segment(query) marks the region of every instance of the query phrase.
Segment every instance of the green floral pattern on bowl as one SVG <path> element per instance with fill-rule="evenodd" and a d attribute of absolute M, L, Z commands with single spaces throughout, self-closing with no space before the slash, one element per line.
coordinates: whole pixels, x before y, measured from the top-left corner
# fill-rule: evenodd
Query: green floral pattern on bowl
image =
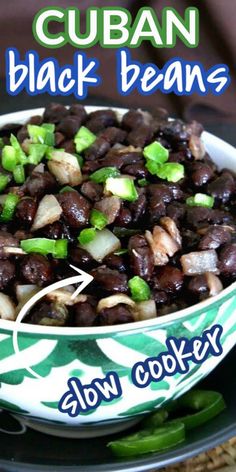
<path fill-rule="evenodd" d="M 177 397 L 192 387 L 211 372 L 236 343 L 236 282 L 220 294 L 202 303 L 178 312 L 160 318 L 124 325 L 100 328 L 59 328 L 34 326 L 21 324 L 18 335 L 20 356 L 15 353 L 13 345 L 13 323 L 0 320 L 0 407 L 4 408 L 35 428 L 64 436 L 69 435 L 68 430 L 88 428 L 87 435 L 91 435 L 91 431 L 96 429 L 95 436 L 127 427 L 145 414 L 154 410 L 169 400 Z M 222 325 L 223 330 L 221 341 L 223 352 L 219 357 L 210 356 L 201 364 L 190 363 L 190 370 L 185 374 L 178 373 L 164 378 L 159 382 L 151 382 L 148 387 L 139 388 L 134 385 L 131 378 L 131 372 L 135 363 L 143 361 L 149 357 L 154 357 L 166 350 L 166 339 L 172 336 L 177 338 L 184 337 L 188 339 L 198 336 L 216 324 Z M 88 384 L 95 378 L 103 378 L 111 371 L 116 372 L 119 377 L 123 392 L 122 396 L 110 402 L 103 402 L 96 408 L 73 418 L 58 410 L 58 402 L 67 390 L 67 383 L 70 377 L 77 377 L 83 385 Z M 205 146 L 218 166 L 236 169 L 236 154 L 234 148 L 208 133 L 204 133 Z M 0 117 L 0 127 L 6 123 L 15 122 L 23 123 L 34 114 L 42 114 L 44 109 L 36 109 Z M 41 378 L 35 378 L 26 368 L 31 368 Z M 88 107 L 88 111 L 94 111 L 97 107 Z M 120 115 L 127 110 L 119 110 Z M 107 429 L 103 429 L 103 425 L 107 425 Z M 118 424 L 119 428 L 111 426 Z"/>

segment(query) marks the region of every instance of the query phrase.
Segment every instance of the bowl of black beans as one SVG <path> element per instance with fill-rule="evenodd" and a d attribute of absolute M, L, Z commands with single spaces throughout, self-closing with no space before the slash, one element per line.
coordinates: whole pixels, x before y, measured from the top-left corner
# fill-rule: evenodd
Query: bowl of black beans
<path fill-rule="evenodd" d="M 67 107 L 53 102 L 44 108 L 0 116 L 0 380 L 1 384 L 0 407 L 8 410 L 27 425 L 50 434 L 71 437 L 97 436 L 125 429 L 168 401 L 181 395 L 214 369 L 235 343 L 236 273 L 236 152 L 233 147 L 204 130 L 200 123 L 170 118 L 165 110 L 157 108 L 153 113 L 141 110 L 112 109 L 75 104 Z M 78 284 L 62 282 L 74 276 L 76 267 L 90 275 L 91 282 L 79 293 Z M 37 294 L 37 300 L 21 318 L 22 308 Z M 51 286 L 40 299 L 40 291 Z"/>

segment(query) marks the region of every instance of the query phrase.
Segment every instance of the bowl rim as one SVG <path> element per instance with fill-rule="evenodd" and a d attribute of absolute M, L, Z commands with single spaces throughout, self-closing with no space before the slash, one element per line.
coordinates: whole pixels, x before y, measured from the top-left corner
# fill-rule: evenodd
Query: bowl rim
<path fill-rule="evenodd" d="M 215 304 L 223 303 L 226 298 L 228 299 L 230 295 L 236 295 L 236 280 L 217 295 L 178 311 L 155 318 L 147 320 L 133 322 L 125 324 L 97 327 L 59 327 L 47 326 L 19 323 L 15 321 L 9 321 L 0 319 L 0 331 L 16 331 L 22 333 L 41 334 L 55 336 L 92 336 L 96 335 L 101 337 L 110 334 L 117 334 L 125 332 L 142 332 L 152 328 L 162 328 L 176 321 L 186 321 L 205 311 Z M 24 124 L 25 120 L 34 114 L 42 114 L 46 107 L 38 107 L 0 115 L 0 127 L 6 124 L 15 123 Z M 236 151 L 234 147 L 211 133 L 203 131 L 203 140 L 209 138 L 214 139 L 215 144 L 221 144 L 231 153 Z M 120 107 L 98 106 L 89 105 L 84 108 L 90 112 L 103 109 L 111 109 L 122 116 L 129 109 Z"/>

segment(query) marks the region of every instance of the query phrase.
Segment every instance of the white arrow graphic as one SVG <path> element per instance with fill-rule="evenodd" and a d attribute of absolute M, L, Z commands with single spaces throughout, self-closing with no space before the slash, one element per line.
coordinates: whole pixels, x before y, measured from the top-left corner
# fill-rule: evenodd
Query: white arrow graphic
<path fill-rule="evenodd" d="M 37 302 L 48 294 L 58 289 L 71 285 L 75 284 L 80 283 L 79 287 L 72 294 L 71 298 L 74 299 L 77 295 L 83 291 L 85 287 L 89 285 L 92 282 L 93 278 L 91 275 L 72 265 L 69 266 L 80 274 L 59 281 L 41 290 L 37 293 L 31 298 L 26 303 L 21 309 L 14 323 L 13 334 L 13 347 L 16 355 L 21 357 L 23 367 L 36 378 L 43 378 L 28 366 L 24 364 L 22 353 L 19 349 L 18 342 L 18 332 L 19 326 L 24 317 Z"/>

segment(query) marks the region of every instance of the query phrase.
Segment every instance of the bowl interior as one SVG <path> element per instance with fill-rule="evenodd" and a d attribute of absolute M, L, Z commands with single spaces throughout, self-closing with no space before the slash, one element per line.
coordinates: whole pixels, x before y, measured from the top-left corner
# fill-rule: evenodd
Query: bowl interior
<path fill-rule="evenodd" d="M 110 333 L 128 331 L 141 331 L 146 327 L 165 325 L 180 319 L 190 317 L 198 312 L 200 313 L 214 303 L 217 303 L 227 297 L 229 293 L 236 291 L 236 281 L 216 296 L 208 299 L 191 307 L 186 308 L 157 319 L 153 319 L 120 325 L 100 327 L 84 328 L 73 328 L 73 335 L 95 335 L 101 333 L 101 328 L 103 333 Z M 202 138 L 207 151 L 216 164 L 221 169 L 226 167 L 236 172 L 236 149 L 232 146 L 221 139 L 205 131 L 203 131 Z M 25 110 L 0 116 L 0 128 L 7 124 L 15 123 L 24 124 L 32 115 L 42 115 L 45 108 L 37 108 L 35 109 Z M 38 326 L 34 325 L 21 325 L 17 327 L 17 331 L 46 334 L 51 334 L 72 335 L 72 328 Z M 0 320 L 0 328 L 13 331 L 13 323 L 9 321 Z M 85 108 L 89 113 L 95 111 L 109 108 L 98 106 L 86 106 Z M 120 117 L 129 110 L 124 108 L 116 108 L 112 107 Z"/>

